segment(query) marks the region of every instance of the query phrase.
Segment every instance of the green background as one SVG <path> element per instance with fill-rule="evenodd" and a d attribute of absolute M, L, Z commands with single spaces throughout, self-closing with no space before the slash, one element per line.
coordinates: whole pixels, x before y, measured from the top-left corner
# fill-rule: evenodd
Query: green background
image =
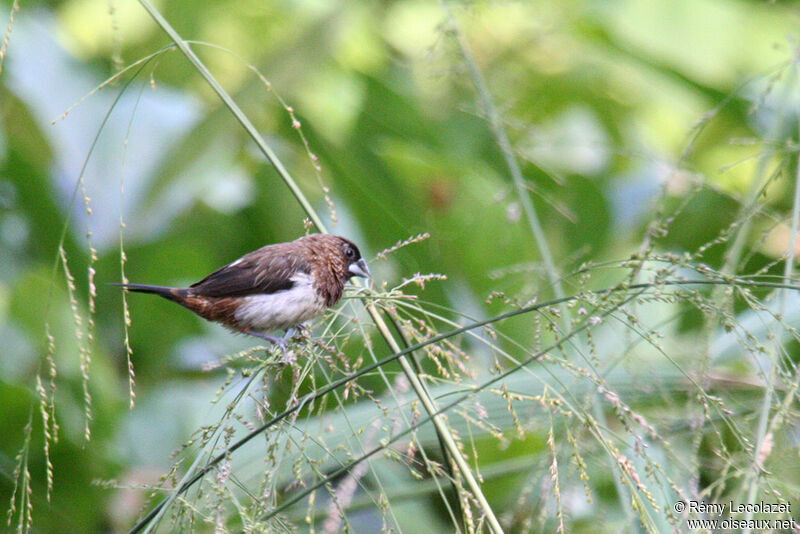
<path fill-rule="evenodd" d="M 137 405 L 129 410 L 122 296 L 107 283 L 121 281 L 121 245 L 130 281 L 182 286 L 264 244 L 294 239 L 304 233 L 304 212 L 243 130 L 181 53 L 169 51 L 92 92 L 117 71 L 171 42 L 133 0 L 23 2 L 14 16 L 0 80 L 0 503 L 9 503 L 26 421 L 34 414 L 29 455 L 35 530 L 97 532 L 129 528 L 142 511 L 144 492 L 119 488 L 154 483 L 173 464 L 170 455 L 209 419 L 211 399 L 226 377 L 224 370 L 204 371 L 203 364 L 254 345 L 155 297 L 129 295 Z M 741 220 L 753 187 L 772 177 L 758 199 L 738 272 L 783 274 L 779 259 L 788 250 L 797 140 L 797 93 L 793 70 L 799 13 L 792 2 L 668 1 L 476 2 L 452 7 L 497 106 L 560 273 L 569 273 L 585 262 L 622 261 L 641 248 L 653 220 L 675 211 L 667 231 L 654 237 L 654 252 L 693 253 Z M 195 50 L 260 131 L 333 232 L 352 238 L 370 262 L 377 287 L 392 288 L 416 273 L 442 273 L 448 279 L 403 288 L 432 303 L 476 317 L 490 317 L 516 305 L 486 298 L 496 290 L 520 303 L 554 296 L 518 195 L 443 9 L 439 2 L 293 2 L 173 0 L 156 4 L 164 16 Z M 703 345 L 704 316 L 690 305 L 673 304 L 648 309 L 641 319 L 662 325 L 672 363 L 660 355 L 639 356 L 632 329 L 597 332 L 598 366 L 625 369 L 616 391 L 660 430 L 697 470 L 660 459 L 682 489 L 694 483 L 740 491 L 736 445 L 717 455 L 714 440 L 736 442 L 711 423 L 708 437 L 680 426 L 695 397 L 658 377 L 694 372 L 698 354 L 711 354 L 712 375 L 723 369 L 743 385 L 720 393 L 742 417 L 741 435 L 751 438 L 762 389 L 745 385 L 759 378 L 759 361 L 749 348 L 718 333 Z M 495 421 L 508 442 L 477 437 L 487 497 L 510 531 L 553 531 L 557 524 L 548 476 L 547 420 L 533 402 L 520 404 L 522 422 L 535 421 L 521 440 L 501 401 Z M 559 431 L 562 498 L 571 532 L 642 529 L 618 496 L 606 451 L 585 441 L 592 502 L 587 502 L 574 458 Z M 439 502 L 401 468 L 382 483 L 396 509 L 401 532 L 448 531 L 453 527 Z M 48 504 L 36 375 L 46 377 L 47 323 L 55 341 L 57 441 L 51 448 L 55 485 Z M 89 388 L 92 398 L 91 441 L 84 440 L 85 404 L 74 315 L 58 250 L 61 241 L 75 282 L 74 307 L 85 321 L 95 300 Z M 776 437 L 773 486 L 787 498 L 798 494 L 796 465 L 795 437 Z M 505 323 L 502 331 L 527 348 L 541 341 L 530 318 Z M 352 516 L 354 532 L 380 527 L 380 515 L 372 505 Z M 590 287 L 606 287 L 622 276 L 614 269 L 592 269 Z M 375 253 L 422 232 L 431 237 L 379 260 Z M 484 378 L 492 359 L 477 345 L 468 345 L 476 372 Z M 748 311 L 740 302 L 731 311 L 738 324 L 764 338 Z M 710 248 L 697 260 L 719 269 L 728 242 Z M 677 498 L 663 482 L 654 499 L 664 508 Z M 651 510 L 657 530 L 671 528 L 664 514 Z M 89 298 L 88 267 L 95 269 L 96 299 Z M 580 290 L 577 276 L 565 280 L 568 295 Z M 320 161 L 317 174 L 299 132 Z M 338 224 L 333 224 L 323 188 L 328 188 Z M 289 520 L 304 527 L 302 505 Z M 556 417 L 558 429 L 579 428 Z M 303 128 L 293 128 L 288 105 Z M 269 80 L 271 92 L 249 66 Z M 13 6 L 1 0 L 4 17 Z"/>

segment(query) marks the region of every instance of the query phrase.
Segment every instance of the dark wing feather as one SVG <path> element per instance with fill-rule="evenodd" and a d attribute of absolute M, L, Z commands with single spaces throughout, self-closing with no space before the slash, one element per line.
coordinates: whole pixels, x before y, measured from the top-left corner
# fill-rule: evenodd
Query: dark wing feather
<path fill-rule="evenodd" d="M 311 273 L 310 267 L 302 257 L 285 248 L 285 244 L 268 246 L 250 253 L 238 260 L 215 271 L 202 280 L 191 285 L 190 289 L 193 294 L 211 297 L 232 297 L 256 294 L 268 294 L 292 288 L 294 284 L 292 277 L 299 273 Z"/>

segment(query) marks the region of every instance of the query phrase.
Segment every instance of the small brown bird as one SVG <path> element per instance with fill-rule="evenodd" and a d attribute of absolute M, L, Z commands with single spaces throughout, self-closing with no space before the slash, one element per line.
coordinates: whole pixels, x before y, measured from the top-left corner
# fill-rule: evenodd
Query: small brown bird
<path fill-rule="evenodd" d="M 235 331 L 255 336 L 280 345 L 284 349 L 296 326 L 321 314 L 325 309 L 338 303 L 342 296 L 345 283 L 353 276 L 370 277 L 368 267 L 355 244 L 343 237 L 325 234 L 314 234 L 289 242 L 269 245 L 249 253 L 221 268 L 187 288 L 178 288 L 138 284 L 115 284 L 133 292 L 153 293 L 178 303 L 207 320 L 220 323 Z M 285 329 L 286 334 L 282 339 L 267 333 Z"/>

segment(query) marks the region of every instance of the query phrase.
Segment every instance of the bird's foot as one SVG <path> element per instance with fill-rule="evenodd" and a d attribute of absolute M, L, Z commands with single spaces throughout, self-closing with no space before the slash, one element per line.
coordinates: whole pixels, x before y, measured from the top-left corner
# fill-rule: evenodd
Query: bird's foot
<path fill-rule="evenodd" d="M 286 330 L 284 335 L 282 339 L 286 342 L 290 340 L 298 333 L 298 329 L 294 327 L 291 327 Z"/>
<path fill-rule="evenodd" d="M 297 341 L 307 341 L 311 339 L 312 335 L 311 329 L 307 323 L 303 323 L 301 324 L 287 329 L 285 334 L 283 338 L 287 341 L 293 339 Z"/>
<path fill-rule="evenodd" d="M 288 342 L 291 336 L 286 335 L 283 337 L 278 337 L 251 330 L 244 333 L 246 333 L 264 340 L 268 341 L 273 344 L 278 346 L 281 350 L 283 354 L 283 363 L 292 364 L 296 361 L 296 357 L 292 351 L 289 351 Z"/>

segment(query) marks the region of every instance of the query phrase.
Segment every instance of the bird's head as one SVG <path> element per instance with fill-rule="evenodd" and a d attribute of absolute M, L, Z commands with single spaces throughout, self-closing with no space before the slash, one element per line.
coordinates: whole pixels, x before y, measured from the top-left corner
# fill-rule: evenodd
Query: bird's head
<path fill-rule="evenodd" d="M 351 241 L 343 237 L 329 234 L 313 234 L 303 237 L 292 243 L 292 247 L 296 248 L 303 257 L 308 261 L 318 280 L 316 284 L 322 287 L 334 288 L 330 302 L 337 302 L 341 292 L 341 286 L 352 277 L 357 276 L 367 278 L 371 277 L 366 261 L 362 258 L 358 247 Z"/>
<path fill-rule="evenodd" d="M 350 241 L 344 238 L 337 236 L 341 242 L 340 247 L 341 252 L 343 255 L 347 265 L 348 278 L 355 276 L 367 278 L 371 277 L 366 261 L 362 258 L 358 247 Z"/>

